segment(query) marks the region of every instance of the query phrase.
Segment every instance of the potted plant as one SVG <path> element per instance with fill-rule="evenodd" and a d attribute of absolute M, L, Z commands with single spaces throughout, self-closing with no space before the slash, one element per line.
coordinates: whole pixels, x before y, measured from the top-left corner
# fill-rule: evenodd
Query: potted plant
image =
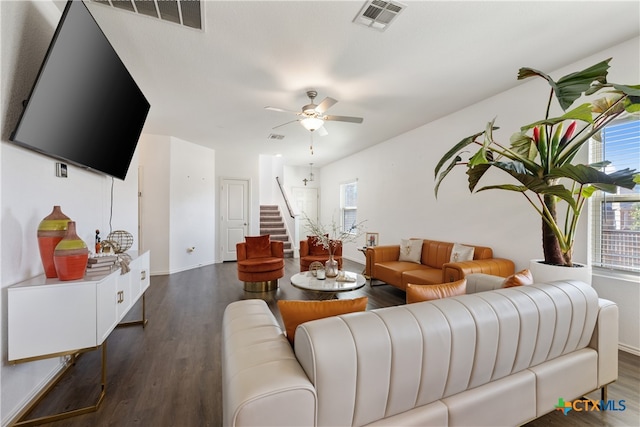
<path fill-rule="evenodd" d="M 606 79 L 611 58 L 593 66 L 565 76 L 556 81 L 546 74 L 530 68 L 520 68 L 517 80 L 540 76 L 549 83 L 550 89 L 544 119 L 524 125 L 512 135 L 508 144 L 495 140 L 493 132 L 500 128 L 494 126 L 495 119 L 488 123 L 484 130 L 461 140 L 442 157 L 435 168 L 435 190 L 436 198 L 443 179 L 458 165 L 466 168 L 470 192 L 497 189 L 520 193 L 539 215 L 542 221 L 543 263 L 568 267 L 575 266 L 572 256 L 578 221 L 587 199 L 597 190 L 616 192 L 619 187 L 631 189 L 640 181 L 640 175 L 634 170 L 626 169 L 609 172 L 604 168 L 610 163 L 605 161 L 595 164 L 573 163 L 579 151 L 590 138 L 599 138 L 601 129 L 623 114 L 637 114 L 640 110 L 640 85 L 624 85 L 609 83 Z M 511 177 L 508 183 L 477 188 L 480 180 L 491 169 L 502 171 Z M 602 94 L 602 97 L 569 110 L 575 101 L 584 95 Z M 564 114 L 557 117 L 550 117 L 551 106 L 554 96 Z M 558 211 L 563 206 L 567 209 L 559 221 Z M 470 151 L 468 160 L 463 160 L 463 154 Z"/>
<path fill-rule="evenodd" d="M 316 241 L 324 247 L 329 253 L 329 260 L 326 262 L 325 267 L 327 277 L 335 277 L 338 273 L 338 263 L 334 258 L 334 254 L 337 247 L 346 243 L 355 241 L 361 236 L 364 229 L 364 225 L 365 221 L 353 224 L 347 228 L 340 226 L 333 217 L 330 226 L 324 225 L 319 221 L 314 221 L 304 214 L 305 225 L 310 235 L 315 237 Z"/>

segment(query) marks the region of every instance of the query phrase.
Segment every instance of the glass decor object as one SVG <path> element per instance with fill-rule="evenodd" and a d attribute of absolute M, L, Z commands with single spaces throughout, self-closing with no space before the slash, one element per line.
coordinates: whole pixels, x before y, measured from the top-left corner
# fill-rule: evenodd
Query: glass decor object
<path fill-rule="evenodd" d="M 62 240 L 66 233 L 68 223 L 71 219 L 63 213 L 60 206 L 56 205 L 50 214 L 45 217 L 39 224 L 37 232 L 38 245 L 41 259 L 45 272 L 46 278 L 56 278 L 57 274 L 54 262 L 54 251 L 58 243 Z"/>
<path fill-rule="evenodd" d="M 328 260 L 326 261 L 325 265 L 325 269 L 326 277 L 329 278 L 333 278 L 337 276 L 339 270 L 338 266 L 338 262 L 334 259 L 333 255 L 330 255 Z"/>

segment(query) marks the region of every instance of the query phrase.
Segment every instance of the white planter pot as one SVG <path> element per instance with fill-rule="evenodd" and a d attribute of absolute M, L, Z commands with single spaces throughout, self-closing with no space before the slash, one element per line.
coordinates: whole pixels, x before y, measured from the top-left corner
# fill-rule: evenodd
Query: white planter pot
<path fill-rule="evenodd" d="M 591 285 L 592 277 L 592 270 L 590 266 L 585 264 L 574 263 L 574 267 L 569 267 L 544 264 L 542 260 L 531 260 L 530 262 L 529 269 L 533 277 L 534 283 L 549 282 L 560 280 L 578 280 Z"/>

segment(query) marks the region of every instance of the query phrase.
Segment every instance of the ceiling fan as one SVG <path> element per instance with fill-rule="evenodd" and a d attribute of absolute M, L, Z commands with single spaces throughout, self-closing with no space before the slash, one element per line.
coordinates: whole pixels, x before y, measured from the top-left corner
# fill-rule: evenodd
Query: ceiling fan
<path fill-rule="evenodd" d="M 294 111 L 268 106 L 264 109 L 280 112 L 290 113 L 298 115 L 300 118 L 274 127 L 273 129 L 295 122 L 299 122 L 304 128 L 311 132 L 316 132 L 322 136 L 329 134 L 324 127 L 324 121 L 339 121 L 353 123 L 363 123 L 363 118 L 357 117 L 328 115 L 324 113 L 338 101 L 328 96 L 317 105 L 313 102 L 317 95 L 317 91 L 309 89 L 306 93 L 310 100 L 309 104 L 303 106 L 300 112 Z"/>

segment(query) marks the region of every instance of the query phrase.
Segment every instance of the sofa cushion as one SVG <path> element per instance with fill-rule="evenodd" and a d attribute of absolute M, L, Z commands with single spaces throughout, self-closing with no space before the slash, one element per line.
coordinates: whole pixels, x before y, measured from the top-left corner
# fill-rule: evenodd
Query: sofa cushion
<path fill-rule="evenodd" d="M 402 276 L 402 282 L 405 286 L 409 283 L 416 284 L 428 284 L 430 285 L 443 283 L 442 274 L 442 270 L 440 269 L 425 267 L 425 268 L 408 271 L 404 272 Z"/>
<path fill-rule="evenodd" d="M 270 235 L 262 235 L 260 236 L 246 236 L 245 238 L 246 244 L 247 258 L 272 257 L 270 242 Z"/>
<path fill-rule="evenodd" d="M 407 284 L 406 295 L 406 303 L 408 304 L 439 299 L 453 296 L 464 295 L 466 292 L 466 278 L 455 282 L 432 285 L 427 285 Z"/>
<path fill-rule="evenodd" d="M 525 269 L 507 277 L 504 281 L 502 287 L 505 288 L 527 285 L 533 285 L 533 278 L 531 272 L 527 269 Z"/>
<path fill-rule="evenodd" d="M 263 258 L 254 258 L 241 261 L 237 261 L 237 268 L 239 272 L 264 272 L 273 271 L 284 268 L 284 259 L 275 257 L 265 257 Z"/>
<path fill-rule="evenodd" d="M 288 300 L 278 300 L 278 306 L 285 328 L 288 339 L 293 346 L 297 326 L 308 321 L 360 311 L 365 311 L 368 301 L 368 297 L 360 297 L 360 298 L 341 300 L 310 301 Z"/>
<path fill-rule="evenodd" d="M 455 262 L 470 261 L 474 259 L 474 252 L 475 248 L 471 246 L 462 245 L 454 242 L 450 257 L 450 262 Z"/>
<path fill-rule="evenodd" d="M 404 261 L 417 263 L 421 263 L 421 256 L 423 241 L 422 239 L 401 239 L 400 248 L 399 261 Z"/>
<path fill-rule="evenodd" d="M 434 270 L 434 269 L 425 265 L 402 261 L 388 261 L 381 263 L 375 263 L 375 269 L 376 273 L 375 278 L 387 283 L 399 284 L 403 284 L 403 273 L 411 271 Z M 441 283 L 441 278 L 434 282 L 425 282 L 428 283 Z M 423 281 L 419 281 L 411 283 L 426 283 Z M 437 269 L 439 277 L 441 275 L 441 271 Z"/>

